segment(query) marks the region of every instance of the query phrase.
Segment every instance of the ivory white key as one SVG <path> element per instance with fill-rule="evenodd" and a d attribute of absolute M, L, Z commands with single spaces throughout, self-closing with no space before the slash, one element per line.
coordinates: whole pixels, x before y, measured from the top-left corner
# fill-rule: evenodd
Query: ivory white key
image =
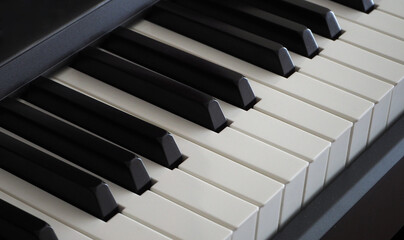
<path fill-rule="evenodd" d="M 252 170 L 193 143 L 173 134 L 174 138 L 183 155 L 187 157 L 186 159 L 178 168 L 205 181 L 226 191 L 259 207 L 257 227 L 256 239 L 266 239 L 274 234 L 278 229 L 283 190 L 284 185 Z"/>
<path fill-rule="evenodd" d="M 350 147 L 352 128 L 353 123 L 343 119 L 292 97 L 265 86 L 259 83 L 251 82 L 251 86 L 255 94 L 260 98 L 262 98 L 253 108 L 257 110 L 274 117 L 331 142 L 330 154 L 328 162 L 326 177 L 326 184 L 334 177 L 344 168 L 347 160 L 349 145 Z"/>
<path fill-rule="evenodd" d="M 90 95 L 122 110 L 169 131 L 207 148 L 278 181 L 285 185 L 281 219 L 281 225 L 300 209 L 302 203 L 304 186 L 308 163 L 305 161 L 237 131 L 227 127 L 219 133 L 215 133 L 146 102 L 110 86 L 75 70 L 70 68 L 67 68 L 53 77 L 72 87 Z"/>
<path fill-rule="evenodd" d="M 137 222 L 121 214 L 117 214 L 107 222 L 105 222 L 86 213 L 59 199 L 1 169 L 0 170 L 0 190 L 13 197 L 38 210 L 64 224 L 92 238 L 99 239 L 107 239 L 111 240 L 120 239 L 137 239 L 141 240 L 146 239 L 168 239 L 168 238 Z"/>
<path fill-rule="evenodd" d="M 163 176 L 157 183 L 152 186 L 151 190 L 166 198 L 175 202 L 233 231 L 232 240 L 254 239 L 257 225 L 258 207 L 251 204 L 219 189 L 178 169 L 173 169 L 170 173 Z"/>
<path fill-rule="evenodd" d="M 393 15 L 400 18 L 404 19 L 404 4 L 402 0 L 383 0 L 379 1 L 375 1 L 378 5 L 377 10 L 379 10 Z"/>
<path fill-rule="evenodd" d="M 365 26 L 373 29 L 401 40 L 404 40 L 404 19 L 399 18 L 376 9 L 367 14 L 345 6 L 332 1 L 324 0 L 308 0 L 308 1 L 322 6 L 328 8 L 334 12 L 337 17 L 343 18 Z"/>
<path fill-rule="evenodd" d="M 325 179 L 327 166 L 329 155 L 330 142 L 324 140 L 318 137 L 292 126 L 277 119 L 264 114 L 252 109 L 246 111 L 221 101 L 219 102 L 225 115 L 232 123 L 231 127 L 269 144 L 288 152 L 309 162 L 307 177 L 304 196 L 304 203 L 307 203 L 316 193 L 322 189 Z"/>
<path fill-rule="evenodd" d="M 389 112 L 393 86 L 367 75 L 327 59 L 320 56 L 317 56 L 312 59 L 305 58 L 297 54 L 291 53 L 292 58 L 298 60 L 296 65 L 299 67 L 299 72 L 320 80 L 331 85 L 356 95 L 374 103 L 375 105 L 373 109 L 372 118 L 368 139 L 368 143 L 372 142 L 379 134 L 383 132 L 386 126 Z"/>
<path fill-rule="evenodd" d="M 203 182 L 191 176 L 181 179 L 177 177 L 176 173 L 147 159 L 142 158 L 150 175 L 157 183 L 152 187 L 151 191 L 147 191 L 140 196 L 107 181 L 114 196 L 117 202 L 123 206 L 122 214 L 123 214 L 165 235 L 175 239 L 239 239 L 239 237 L 246 239 L 254 239 L 254 233 L 251 237 L 251 227 L 255 234 L 256 220 L 254 216 L 248 219 L 253 226 L 242 225 L 240 230 L 247 230 L 244 232 L 238 232 L 233 235 L 231 230 L 204 217 L 200 216 L 203 210 L 201 205 L 204 201 L 211 200 L 213 186 Z M 182 194 L 190 196 L 199 197 L 199 201 L 194 202 L 192 207 L 190 202 L 182 202 L 178 204 L 170 200 L 174 198 L 170 193 L 166 194 L 167 198 L 158 194 L 159 190 L 163 192 L 167 192 L 178 186 L 178 191 L 182 191 L 191 190 Z M 229 207 L 239 207 L 244 210 L 251 209 L 256 218 L 257 210 L 252 204 L 239 204 L 242 200 L 220 190 L 215 192 L 222 200 L 224 196 L 230 198 Z M 203 192 L 197 185 L 191 183 L 196 180 L 205 187 Z M 205 208 L 212 209 L 217 205 L 209 205 Z M 243 213 L 237 215 L 243 217 Z M 185 182 L 178 182 L 183 179 Z M 186 189 L 181 184 L 185 185 Z"/>
<path fill-rule="evenodd" d="M 117 203 L 128 212 L 139 211 L 139 205 L 144 205 L 146 201 L 151 198 L 157 204 L 166 206 L 167 208 L 162 208 L 158 215 L 155 211 L 156 207 L 149 203 L 148 208 L 143 208 L 135 218 L 143 224 L 158 232 L 164 232 L 166 236 L 169 236 L 176 239 L 229 239 L 233 232 L 189 210 L 153 193 L 146 195 L 150 198 L 145 198 L 123 188 L 71 162 L 40 147 L 9 132 L 6 133 L 58 159 L 94 176 L 103 180 L 109 187 Z M 159 179 L 166 175 L 170 175 L 170 170 L 147 159 L 144 159 L 145 165 L 147 166 L 150 173 L 155 179 Z M 176 215 L 178 222 L 173 224 L 171 217 Z M 129 218 L 134 218 L 132 214 Z M 194 236 L 196 233 L 197 237 Z"/>
<path fill-rule="evenodd" d="M 316 39 L 321 39 L 318 43 L 324 50 L 320 52 L 321 56 L 328 58 L 341 64 L 345 65 L 381 80 L 394 85 L 388 120 L 388 124 L 391 124 L 404 110 L 404 65 L 398 63 L 346 43 L 338 40 L 334 41 L 331 41 L 325 38 L 316 35 Z"/>
<path fill-rule="evenodd" d="M 46 222 L 51 226 L 59 240 L 92 240 L 88 237 L 71 228 L 49 216 L 37 210 L 18 200 L 0 191 L 0 199 L 1 199 L 26 212 Z"/>
<path fill-rule="evenodd" d="M 341 28 L 345 31 L 339 38 L 339 40 L 344 41 L 351 44 L 384 57 L 402 64 L 404 64 L 404 41 L 395 38 L 358 24 L 352 22 L 341 18 L 339 21 Z M 404 2 L 402 5 L 404 6 Z"/>
<path fill-rule="evenodd" d="M 348 158 L 350 160 L 354 159 L 366 146 L 370 128 L 371 116 L 371 110 L 374 104 L 368 101 L 331 86 L 308 77 L 299 73 L 295 73 L 287 79 L 271 76 L 267 74 L 259 76 L 261 74 L 257 72 L 253 79 L 265 85 L 288 94 L 306 102 L 343 118 L 349 121 L 353 122 L 353 133 L 351 141 L 351 145 Z"/>
<path fill-rule="evenodd" d="M 170 170 L 155 163 L 142 157 L 146 168 L 151 178 L 157 182 L 151 187 L 151 191 L 160 195 L 172 201 L 233 231 L 232 239 L 255 239 L 255 235 L 256 231 L 258 214 L 258 207 L 234 196 L 201 180 L 190 175 L 178 169 Z"/>
<path fill-rule="evenodd" d="M 371 116 L 371 109 L 374 104 L 368 101 L 333 87 L 301 74 L 296 73 L 287 79 L 233 57 L 175 33 L 145 21 L 132 25 L 131 29 L 142 33 L 146 35 L 195 55 L 222 66 L 239 72 L 250 79 L 307 102 L 318 107 L 344 118 L 354 123 L 354 127 L 349 154 L 349 159 L 355 158 L 366 146 L 369 131 Z"/>
<path fill-rule="evenodd" d="M 197 239 L 201 240 L 208 239 L 232 239 L 232 231 L 204 217 L 157 194 L 152 191 L 147 191 L 140 196 L 110 182 L 106 181 L 110 187 L 111 191 L 115 197 L 117 202 L 123 207 L 122 214 L 154 230 L 174 239 Z M 149 160 L 144 159 L 151 174 L 162 177 L 171 171 Z"/>
<path fill-rule="evenodd" d="M 217 231 L 209 232 L 212 231 L 211 225 L 207 219 L 199 218 L 199 221 L 196 221 L 196 214 L 184 208 L 185 211 L 178 211 L 178 205 L 172 202 L 168 201 L 162 197 L 150 191 L 146 191 L 138 200 L 140 200 L 131 202 L 137 207 L 133 208 L 126 208 L 121 212 L 125 215 L 142 222 L 145 224 L 152 222 L 153 226 L 156 227 L 165 234 L 175 239 L 218 239 Z M 225 239 L 232 239 L 229 233 Z M 189 220 L 198 224 L 190 224 Z M 171 235 L 170 232 L 174 232 L 176 236 Z M 181 226 L 184 229 L 180 229 Z"/>

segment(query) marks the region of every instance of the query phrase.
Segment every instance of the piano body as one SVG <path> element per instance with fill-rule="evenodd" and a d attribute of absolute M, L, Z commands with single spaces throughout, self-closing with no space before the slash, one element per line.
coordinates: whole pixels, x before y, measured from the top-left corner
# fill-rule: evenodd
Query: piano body
<path fill-rule="evenodd" d="M 40 234 L 32 239 L 177 239 L 192 236 L 192 232 L 202 235 L 189 239 L 244 239 L 248 236 L 263 239 L 269 236 L 275 240 L 299 239 L 389 239 L 404 225 L 404 119 L 402 115 L 404 90 L 404 48 L 382 53 L 387 47 L 369 49 L 387 39 L 391 47 L 404 47 L 403 16 L 404 3 L 394 0 L 377 0 L 375 9 L 369 5 L 373 1 L 315 0 L 308 1 L 334 10 L 344 32 L 333 37 L 315 35 L 319 48 L 307 56 L 289 52 L 298 69 L 295 73 L 281 72 L 288 67 L 288 55 L 279 57 L 282 66 L 269 71 L 246 62 L 259 61 L 255 59 L 243 61 L 193 40 L 182 36 L 189 32 L 184 24 L 181 34 L 175 33 L 175 25 L 163 19 L 173 12 L 172 19 L 189 19 L 197 27 L 216 23 L 204 16 L 195 18 L 181 8 L 189 8 L 192 14 L 199 5 L 209 10 L 209 3 L 176 0 L 182 7 L 172 6 L 164 0 L 155 10 L 151 7 L 160 1 L 146 0 L 91 0 L 48 1 L 9 0 L 0 4 L 0 104 L 0 166 L 6 170 L 7 159 L 24 162 L 32 156 L 40 166 L 41 156 L 64 177 L 56 178 L 68 188 L 77 184 L 61 171 L 67 166 L 52 165 L 51 160 L 75 157 L 46 141 L 32 135 L 38 133 L 1 117 L 10 113 L 33 119 L 40 129 L 47 128 L 40 123 L 52 123 L 52 131 L 67 139 L 66 131 L 83 137 L 80 147 L 105 146 L 105 150 L 90 150 L 98 154 L 111 155 L 108 151 L 126 156 L 127 152 L 103 135 L 100 140 L 79 124 L 77 131 L 59 117 L 57 113 L 38 105 L 51 113 L 44 117 L 30 101 L 36 97 L 29 92 L 57 89 L 69 96 L 71 88 L 78 91 L 74 101 L 92 103 L 94 108 L 107 110 L 114 116 L 120 116 L 124 119 L 131 115 L 171 132 L 183 155 L 179 163 L 157 163 L 146 156 L 144 162 L 138 158 L 130 159 L 142 170 L 144 165 L 151 179 L 142 187 L 119 184 L 101 170 L 95 174 L 78 163 L 71 164 L 79 169 L 66 170 L 90 181 L 98 181 L 86 175 L 99 177 L 111 187 L 112 196 L 101 182 L 92 194 L 107 194 L 97 203 L 113 210 L 92 222 L 97 213 L 87 213 L 71 205 L 85 206 L 67 195 L 88 194 L 87 190 L 72 190 L 67 194 L 54 189 L 53 195 L 69 198 L 70 204 L 54 197 L 46 203 L 51 195 L 39 189 L 45 183 L 35 182 L 35 187 L 0 168 L 0 199 L 11 204 L 0 202 L 1 211 L 6 217 L 0 217 L 1 232 L 11 231 L 0 236 L 30 239 L 18 230 L 39 226 Z M 82 77 L 81 69 L 91 69 L 81 58 L 96 59 L 103 64 L 115 64 L 116 72 L 135 71 L 133 67 L 120 69 L 119 63 L 128 63 L 122 57 L 105 56 L 115 48 L 99 51 L 98 46 L 107 49 L 110 33 L 119 26 L 124 26 L 113 32 L 116 36 L 129 40 L 144 38 L 132 36 L 126 29 L 186 52 L 175 57 L 192 60 L 199 66 L 213 66 L 221 72 L 225 68 L 246 75 L 258 99 L 240 109 L 223 101 L 219 101 L 227 120 L 226 125 L 214 126 L 206 138 L 190 136 L 200 132 L 201 126 L 188 121 L 159 108 L 147 109 L 151 104 L 137 101 L 118 86 L 106 87 L 104 83 L 91 85 L 96 77 Z M 234 144 L 223 150 L 213 145 L 242 135 L 246 142 L 273 149 L 259 153 L 272 153 L 288 162 L 282 166 L 289 170 L 262 170 L 270 164 L 276 163 L 245 162 L 242 155 L 243 149 L 236 151 Z M 266 138 L 265 134 L 283 135 L 259 125 L 258 119 L 268 119 L 269 123 L 289 131 L 299 133 L 301 137 L 288 135 L 285 139 L 313 139 L 314 143 L 300 143 L 304 146 L 313 146 L 325 156 L 321 167 L 321 156 L 314 156 L 311 160 L 308 152 L 276 139 Z M 296 116 L 276 109 L 278 103 L 269 103 L 276 94 L 281 100 L 290 99 L 290 111 L 296 111 L 296 115 L 310 111 L 330 121 L 323 128 L 304 123 L 304 118 L 287 119 L 282 116 Z M 339 101 L 344 95 L 355 102 L 334 104 L 332 99 L 319 103 L 308 93 L 295 89 L 313 85 L 316 91 L 324 89 Z M 254 38 L 259 44 L 263 40 L 238 30 L 226 32 L 227 23 L 205 33 L 225 32 L 224 36 Z M 236 169 L 243 177 L 228 173 L 220 178 L 216 170 L 198 164 L 205 161 L 214 168 L 223 162 L 222 171 Z M 264 195 L 256 192 L 264 186 L 271 186 L 271 205 L 255 200 Z M 340 156 L 338 129 L 344 132 L 348 150 L 345 157 Z M 354 86 L 337 78 L 369 79 L 369 86 Z M 323 171 L 321 187 L 303 178 L 317 177 L 316 171 Z M 344 158 L 343 166 L 335 169 L 330 162 L 332 152 L 335 159 Z M 262 181 L 253 186 L 240 187 L 244 176 L 254 176 L 254 180 L 244 179 L 246 183 L 254 183 L 255 179 Z M 93 76 L 98 69 L 101 73 L 100 77 L 108 75 L 108 70 L 94 67 L 85 74 Z M 383 74 L 383 69 L 366 69 L 371 61 L 376 62 L 375 68 L 387 66 L 389 74 Z M 48 223 L 39 222 L 11 207 L 15 206 Z M 153 42 L 155 48 L 169 53 L 177 51 Z M 299 199 L 299 210 L 289 210 L 284 206 L 294 206 L 293 198 Z M 250 109 L 254 109 L 254 121 L 243 116 Z M 291 191 L 299 182 L 302 186 L 300 195 Z M 384 111 L 390 111 L 390 119 L 379 120 Z M 181 124 L 193 128 L 189 135 L 181 128 Z M 239 183 L 226 183 L 226 176 L 234 178 Z M 222 205 L 214 206 L 213 197 L 219 197 Z M 98 99 L 107 104 L 101 107 L 92 99 Z M 248 123 L 255 121 L 258 127 L 248 128 Z M 155 119 L 161 111 L 165 120 Z M 229 137 L 213 138 L 225 132 Z M 402 72 L 401 79 L 387 79 L 390 75 L 396 78 Z M 260 158 L 259 154 L 252 153 L 251 158 Z M 278 209 L 269 209 L 264 207 L 277 205 Z M 363 62 L 362 66 L 352 66 L 356 62 Z M 40 76 L 56 80 L 56 85 L 51 81 Z M 346 56 L 347 51 L 352 51 L 353 56 Z M 125 114 L 110 109 L 122 109 Z M 246 196 L 248 192 L 254 192 L 255 196 Z M 73 222 L 82 216 L 83 222 Z M 291 83 L 282 86 L 281 80 Z M 56 237 L 49 228 L 49 224 L 55 231 Z M 170 123 L 181 118 L 181 123 Z M 377 89 L 367 92 L 367 87 Z M 226 219 L 233 214 L 236 219 Z M 138 106 L 143 112 L 135 112 Z M 264 14 L 261 10 L 252 13 Z M 354 5 L 361 1 L 365 5 Z M 328 129 L 335 123 L 335 129 Z M 94 141 L 94 145 L 85 142 Z"/>

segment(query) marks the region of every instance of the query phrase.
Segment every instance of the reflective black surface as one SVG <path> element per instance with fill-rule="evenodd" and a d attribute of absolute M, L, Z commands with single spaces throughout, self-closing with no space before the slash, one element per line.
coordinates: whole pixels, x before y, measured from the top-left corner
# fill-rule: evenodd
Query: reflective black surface
<path fill-rule="evenodd" d="M 78 0 L 65 0 L 61 1 L 47 0 L 2 0 L 0 4 L 0 66 L 11 57 L 21 54 L 26 49 L 34 43 L 42 40 L 61 26 L 66 24 L 90 9 L 109 0 L 88 0 L 84 1 Z"/>

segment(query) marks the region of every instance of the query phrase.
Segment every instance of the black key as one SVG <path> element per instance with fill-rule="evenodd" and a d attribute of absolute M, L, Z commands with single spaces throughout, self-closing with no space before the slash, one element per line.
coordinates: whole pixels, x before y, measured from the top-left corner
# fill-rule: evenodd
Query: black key
<path fill-rule="evenodd" d="M 257 8 L 232 1 L 196 0 L 197 1 L 178 0 L 173 1 L 186 7 L 192 9 L 205 15 L 219 20 L 231 25 L 235 26 L 246 31 L 281 44 L 285 46 L 289 50 L 293 51 L 306 57 L 312 57 L 318 53 L 318 46 L 311 31 L 303 25 L 261 10 Z"/>
<path fill-rule="evenodd" d="M 341 29 L 333 12 L 328 9 L 313 3 L 302 0 L 270 0 L 272 1 L 264 0 L 223 0 L 226 2 L 236 2 L 246 8 L 251 7 L 255 7 L 265 11 L 304 25 L 311 29 L 313 32 L 330 39 L 336 39 L 341 33 Z"/>
<path fill-rule="evenodd" d="M 0 133 L 0 167 L 9 172 L 53 195 L 106 222 L 118 212 L 118 207 L 107 185 L 99 179 L 92 176 L 30 146 L 3 133 Z"/>
<path fill-rule="evenodd" d="M 331 1 L 337 2 L 351 8 L 364 12 L 368 13 L 374 9 L 375 5 L 373 0 L 333 0 Z"/>
<path fill-rule="evenodd" d="M 5 99 L 0 105 L 0 126 L 34 143 L 39 146 L 99 175 L 133 192 L 140 194 L 150 187 L 151 182 L 141 160 L 135 155 L 108 142 L 75 127 L 63 121 L 59 120 L 16 100 L 10 99 Z"/>
<path fill-rule="evenodd" d="M 185 8 L 177 4 L 165 1 L 160 1 L 145 19 L 179 33 L 200 42 L 239 58 L 263 68 L 283 76 L 289 76 L 296 70 L 286 48 L 277 43 L 212 18 L 203 15 L 191 9 Z"/>
<path fill-rule="evenodd" d="M 20 239 L 29 240 L 56 240 L 58 239 L 50 225 L 42 220 L 12 205 L 0 199 L 0 239 L 9 240 L 16 240 Z M 0 163 L 2 160 L 0 158 Z"/>
<path fill-rule="evenodd" d="M 42 77 L 34 81 L 29 90 L 19 97 L 47 111 L 113 142 L 169 168 L 173 168 L 179 165 L 182 156 L 172 136 L 166 131 L 96 100 L 48 79 Z"/>
<path fill-rule="evenodd" d="M 116 54 L 185 84 L 214 96 L 234 105 L 246 110 L 250 108 L 255 104 L 256 100 L 247 79 L 240 74 L 222 67 L 210 62 L 182 51 L 127 29 L 120 27 L 111 34 L 103 43 L 101 47 Z"/>
<path fill-rule="evenodd" d="M 226 120 L 217 101 L 212 97 L 208 95 L 144 67 L 95 48 L 90 47 L 81 52 L 77 60 L 73 62 L 71 66 L 76 69 L 126 92 L 158 106 L 207 128 L 218 132 L 226 127 Z"/>

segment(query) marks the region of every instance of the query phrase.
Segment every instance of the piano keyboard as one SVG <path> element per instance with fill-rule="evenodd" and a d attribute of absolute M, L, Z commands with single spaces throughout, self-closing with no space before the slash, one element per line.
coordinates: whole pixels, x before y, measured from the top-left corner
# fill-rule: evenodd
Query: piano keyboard
<path fill-rule="evenodd" d="M 404 27 L 403 3 L 393 0 L 367 1 L 328 0 L 230 1 L 194 1 L 173 0 L 160 2 L 141 20 L 117 29 L 95 46 L 89 47 L 77 54 L 68 65 L 45 77 L 41 77 L 17 93 L 0 102 L 0 211 L 11 214 L 0 217 L 0 239 L 16 239 L 17 233 L 29 239 L 269 239 L 283 227 L 329 183 L 350 164 L 389 126 L 404 112 Z M 32 220 L 39 229 L 28 229 L 26 224 Z"/>

